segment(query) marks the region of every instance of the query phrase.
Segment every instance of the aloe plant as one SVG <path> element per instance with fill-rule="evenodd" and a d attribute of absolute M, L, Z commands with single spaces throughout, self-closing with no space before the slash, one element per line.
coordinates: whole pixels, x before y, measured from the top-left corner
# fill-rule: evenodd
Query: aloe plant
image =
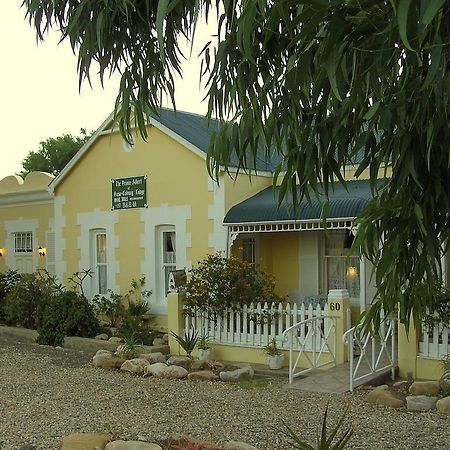
<path fill-rule="evenodd" d="M 280 431 L 291 440 L 290 444 L 291 448 L 301 450 L 343 450 L 353 434 L 352 428 L 350 427 L 345 430 L 340 437 L 336 437 L 343 423 L 347 411 L 346 409 L 336 425 L 331 431 L 329 435 L 327 433 L 327 426 L 328 404 L 327 404 L 322 422 L 321 433 L 317 437 L 317 446 L 314 447 L 304 441 L 284 422 L 283 423 L 285 430 Z M 336 442 L 333 442 L 336 438 Z"/>
<path fill-rule="evenodd" d="M 199 338 L 198 333 L 194 328 L 189 331 L 185 331 L 184 337 L 177 334 L 172 331 L 171 332 L 172 335 L 186 353 L 189 358 L 191 358 L 191 354 L 195 347 Z"/>

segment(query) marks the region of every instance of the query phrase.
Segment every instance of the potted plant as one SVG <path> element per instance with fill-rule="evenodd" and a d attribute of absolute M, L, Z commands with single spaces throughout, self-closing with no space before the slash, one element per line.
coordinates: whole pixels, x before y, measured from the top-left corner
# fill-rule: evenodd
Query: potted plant
<path fill-rule="evenodd" d="M 277 346 L 275 337 L 273 338 L 263 349 L 267 356 L 268 360 L 268 364 L 270 369 L 278 369 L 282 368 L 284 356 L 281 351 Z"/>
<path fill-rule="evenodd" d="M 204 334 L 199 337 L 199 338 L 197 342 L 197 355 L 199 359 L 199 360 L 204 361 L 211 360 L 212 348 L 209 344 L 209 336 Z"/>

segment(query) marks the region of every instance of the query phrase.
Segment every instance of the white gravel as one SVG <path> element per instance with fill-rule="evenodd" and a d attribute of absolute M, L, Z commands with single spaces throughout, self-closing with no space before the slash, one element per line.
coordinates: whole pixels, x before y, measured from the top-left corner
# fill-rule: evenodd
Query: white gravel
<path fill-rule="evenodd" d="M 139 378 L 125 373 L 103 371 L 89 366 L 90 355 L 72 350 L 60 350 L 27 343 L 17 343 L 0 336 L 0 449 L 10 447 L 15 449 L 30 443 L 40 450 L 59 449 L 62 436 L 76 432 L 108 432 L 116 438 L 129 439 L 144 438 L 149 441 L 160 442 L 171 436 L 185 435 L 218 444 L 231 440 L 245 441 L 262 449 L 268 443 L 268 449 L 290 449 L 279 430 L 283 420 L 302 436 L 313 444 L 327 401 L 330 402 L 330 422 L 334 423 L 348 404 L 347 424 L 352 424 L 355 432 L 348 449 L 450 449 L 450 416 L 436 412 L 426 413 L 410 413 L 404 410 L 392 410 L 365 403 L 365 391 L 342 395 L 308 393 L 286 389 L 286 382 L 275 381 L 267 386 L 248 389 L 232 384 Z"/>

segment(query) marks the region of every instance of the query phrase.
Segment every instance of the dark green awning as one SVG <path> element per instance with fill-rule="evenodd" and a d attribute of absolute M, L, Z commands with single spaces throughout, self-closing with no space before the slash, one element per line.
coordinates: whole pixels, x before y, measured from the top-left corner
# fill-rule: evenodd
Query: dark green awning
<path fill-rule="evenodd" d="M 229 210 L 224 219 L 225 224 L 253 223 L 270 222 L 279 222 L 299 220 L 316 220 L 321 219 L 321 207 L 318 201 L 313 201 L 311 205 L 305 199 L 296 210 L 293 208 L 292 203 L 284 202 L 280 205 L 278 203 L 279 186 L 275 188 L 269 187 L 250 198 L 236 205 Z M 332 219 L 347 218 L 355 218 L 360 211 L 364 208 L 372 197 L 369 181 L 365 180 L 359 181 L 351 181 L 347 182 L 347 189 L 340 184 L 336 184 L 333 189 L 329 194 L 330 208 L 328 214 L 328 218 Z"/>

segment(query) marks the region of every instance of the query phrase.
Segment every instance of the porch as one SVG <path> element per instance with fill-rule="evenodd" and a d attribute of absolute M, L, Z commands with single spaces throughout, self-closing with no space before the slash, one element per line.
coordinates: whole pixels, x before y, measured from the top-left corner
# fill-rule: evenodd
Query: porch
<path fill-rule="evenodd" d="M 278 205 L 278 194 L 269 188 L 232 207 L 225 216 L 224 223 L 228 232 L 227 254 L 251 263 L 275 278 L 277 294 L 287 297 L 289 302 L 299 304 L 311 298 L 325 301 L 328 292 L 333 289 L 347 289 L 350 295 L 350 302 L 354 321 L 371 303 L 376 291 L 372 278 L 372 266 L 365 258 L 361 258 L 357 251 L 351 249 L 355 231 L 354 219 L 372 197 L 368 182 L 364 180 L 347 182 L 347 189 L 337 184 L 329 196 L 329 208 L 326 221 L 323 217 L 323 204 L 313 199 L 311 203 L 305 200 L 295 208 L 289 199 Z"/>

